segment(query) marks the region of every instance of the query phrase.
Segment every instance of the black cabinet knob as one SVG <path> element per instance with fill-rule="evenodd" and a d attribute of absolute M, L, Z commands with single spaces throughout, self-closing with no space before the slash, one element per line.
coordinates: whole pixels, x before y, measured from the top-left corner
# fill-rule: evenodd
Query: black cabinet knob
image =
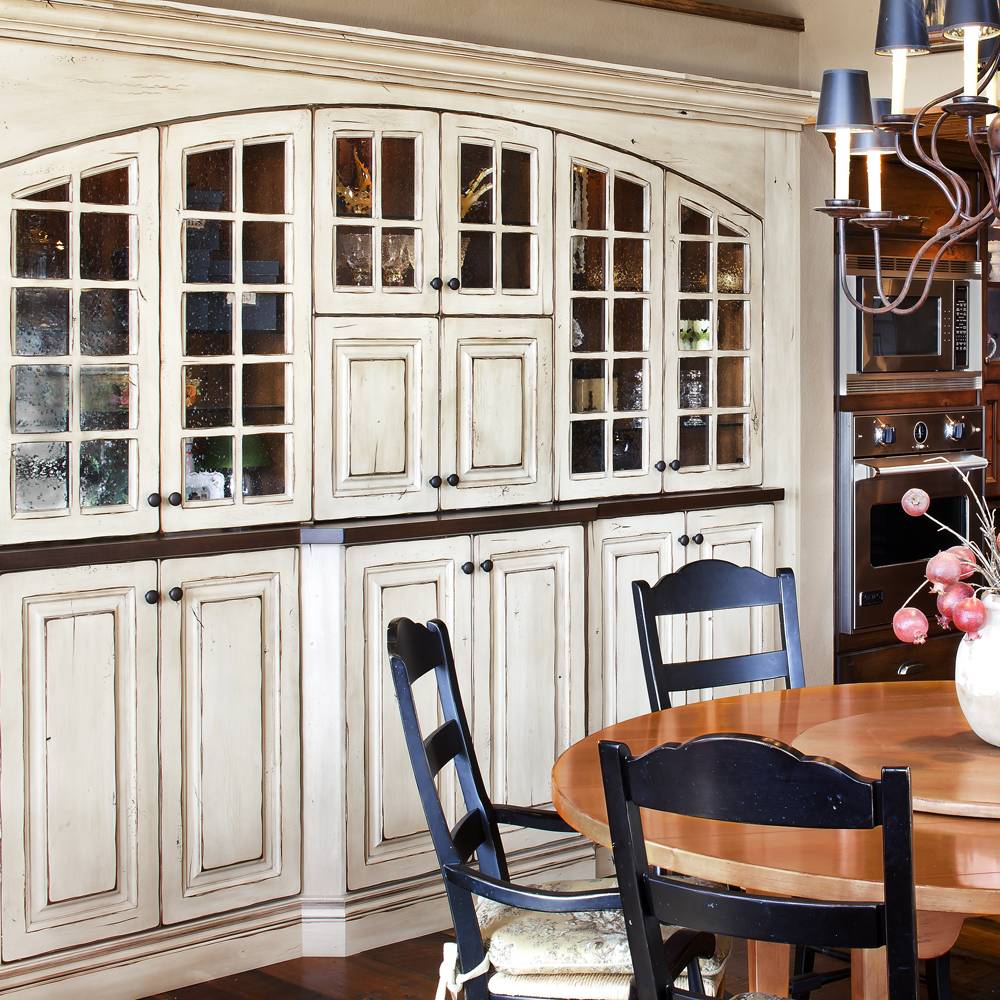
<path fill-rule="evenodd" d="M 182 497 L 180 493 L 176 492 L 171 492 L 167 498 L 169 504 L 176 507 L 181 505 L 182 501 Z"/>
<path fill-rule="evenodd" d="M 433 277 L 430 282 L 430 286 L 433 290 L 438 291 L 443 287 L 443 280 L 439 277 Z"/>
<path fill-rule="evenodd" d="M 680 470 L 681 466 L 681 462 L 676 459 L 669 463 L 669 467 L 671 470 L 676 472 Z"/>
<path fill-rule="evenodd" d="M 148 505 L 155 508 L 160 506 L 161 502 L 161 497 L 159 493 L 152 493 L 148 495 L 147 500 Z"/>
<path fill-rule="evenodd" d="M 473 573 L 475 568 L 474 563 L 470 562 L 466 562 L 461 565 L 461 570 L 464 574 L 469 575 Z"/>
<path fill-rule="evenodd" d="M 662 460 L 656 462 L 654 466 L 655 470 L 662 473 L 666 470 L 667 466 L 666 462 Z"/>
<path fill-rule="evenodd" d="M 697 545 L 702 545 L 704 541 L 704 537 L 702 533 L 697 533 L 693 536 L 692 541 Z"/>
<path fill-rule="evenodd" d="M 147 604 L 154 605 L 159 602 L 159 593 L 153 589 L 145 593 L 144 597 Z"/>
<path fill-rule="evenodd" d="M 443 480 L 439 475 L 433 475 L 429 480 L 429 484 L 432 488 L 437 489 L 441 487 Z"/>
<path fill-rule="evenodd" d="M 447 477 L 447 481 L 448 485 L 454 487 L 458 485 L 461 480 L 457 474 L 453 473 Z"/>
<path fill-rule="evenodd" d="M 679 544 L 685 547 L 689 545 L 691 540 L 688 535 L 684 534 L 678 538 Z"/>
<path fill-rule="evenodd" d="M 461 288 L 461 282 L 458 278 L 454 278 L 449 279 L 448 284 L 449 289 L 456 291 Z"/>
<path fill-rule="evenodd" d="M 168 591 L 168 597 L 175 602 L 179 602 L 183 596 L 183 590 L 179 587 L 175 586 Z"/>
<path fill-rule="evenodd" d="M 481 569 L 486 573 L 490 573 L 494 567 L 493 560 L 487 559 L 482 561 L 480 565 Z"/>

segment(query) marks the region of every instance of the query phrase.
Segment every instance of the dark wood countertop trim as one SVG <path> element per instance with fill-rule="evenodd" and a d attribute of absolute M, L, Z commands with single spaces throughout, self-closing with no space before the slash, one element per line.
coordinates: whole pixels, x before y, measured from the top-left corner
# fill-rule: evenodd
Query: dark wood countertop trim
<path fill-rule="evenodd" d="M 749 8 L 711 2 L 704 0 L 616 0 L 620 2 L 667 11 L 707 17 L 734 22 L 797 32 L 805 32 L 805 22 L 802 18 Z"/>

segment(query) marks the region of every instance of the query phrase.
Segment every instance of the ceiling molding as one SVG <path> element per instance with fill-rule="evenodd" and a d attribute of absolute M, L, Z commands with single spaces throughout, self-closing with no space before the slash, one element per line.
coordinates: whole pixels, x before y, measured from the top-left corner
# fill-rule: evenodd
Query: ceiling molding
<path fill-rule="evenodd" d="M 5 0 L 0 15 L 2 37 L 89 48 L 164 56 L 182 60 L 212 62 L 332 77 L 359 79 L 562 104 L 584 105 L 634 113 L 697 117 L 759 127 L 799 129 L 816 115 L 816 93 L 474 44 L 153 0 Z"/>
<path fill-rule="evenodd" d="M 699 0 L 614 0 L 620 2 L 661 10 L 698 16 L 714 18 L 736 23 L 743 23 L 757 26 L 797 32 L 805 32 L 805 22 L 803 18 L 773 13 L 745 7 Z"/>

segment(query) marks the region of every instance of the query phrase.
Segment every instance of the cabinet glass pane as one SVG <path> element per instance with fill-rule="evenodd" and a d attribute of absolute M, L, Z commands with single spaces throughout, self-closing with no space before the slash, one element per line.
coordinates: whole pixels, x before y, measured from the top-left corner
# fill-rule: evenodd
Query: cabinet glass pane
<path fill-rule="evenodd" d="M 24 200 L 47 202 L 69 202 L 71 199 L 70 182 L 61 182 L 40 190 L 28 193 L 21 192 L 16 195 L 17 198 Z"/>
<path fill-rule="evenodd" d="M 707 236 L 711 235 L 711 215 L 688 205 L 682 203 L 680 210 L 680 232 L 685 235 Z"/>
<path fill-rule="evenodd" d="M 61 211 L 25 210 L 15 210 L 14 242 L 14 260 L 15 276 L 24 278 L 47 279 L 65 279 L 69 277 L 69 213 Z"/>
<path fill-rule="evenodd" d="M 628 471 L 641 470 L 644 466 L 644 441 L 647 421 L 643 419 L 618 419 L 613 422 L 612 439 L 612 459 L 614 471 Z"/>
<path fill-rule="evenodd" d="M 412 137 L 396 137 L 384 136 L 381 141 L 382 160 L 381 183 L 381 211 L 383 220 L 416 220 L 416 139 Z"/>
<path fill-rule="evenodd" d="M 80 373 L 80 429 L 84 431 L 128 429 L 131 425 L 130 415 L 131 379 L 130 369 L 125 366 L 111 367 L 84 367 Z"/>
<path fill-rule="evenodd" d="M 80 198 L 83 203 L 110 205 L 129 205 L 129 170 L 126 166 L 81 177 L 80 186 Z"/>
<path fill-rule="evenodd" d="M 232 294 L 223 292 L 200 292 L 184 294 L 185 336 L 185 354 L 192 356 L 225 355 L 232 353 Z"/>
<path fill-rule="evenodd" d="M 279 284 L 285 281 L 285 259 L 286 224 L 278 222 L 261 222 L 243 222 L 243 281 L 248 284 Z"/>
<path fill-rule="evenodd" d="M 573 229 L 594 230 L 605 230 L 607 221 L 606 201 L 607 175 L 605 171 L 574 163 L 572 174 L 573 181 L 572 202 L 572 225 Z"/>
<path fill-rule="evenodd" d="M 232 195 L 233 153 L 231 146 L 222 148 L 186 154 L 185 191 L 185 207 L 190 210 L 207 211 L 232 211 Z"/>
<path fill-rule="evenodd" d="M 730 300 L 718 302 L 718 346 L 720 350 L 744 350 L 748 348 L 747 338 L 749 311 L 749 302 Z"/>
<path fill-rule="evenodd" d="M 606 465 L 605 452 L 605 422 L 601 420 L 574 421 L 571 425 L 571 473 L 581 475 L 603 473 Z"/>
<path fill-rule="evenodd" d="M 358 137 L 338 137 L 336 141 L 336 215 L 347 216 L 370 218 L 372 214 L 372 140 L 370 136 Z"/>
<path fill-rule="evenodd" d="M 243 476 L 242 491 L 244 497 L 258 497 L 282 495 L 287 492 L 286 485 L 286 453 L 287 434 L 248 434 L 242 440 L 243 456 Z"/>
<path fill-rule="evenodd" d="M 133 293 L 126 289 L 106 289 L 86 289 L 80 292 L 80 350 L 83 355 L 92 356 L 126 355 L 132 352 L 131 337 L 131 313 Z"/>
<path fill-rule="evenodd" d="M 705 409 L 709 404 L 708 394 L 709 388 L 709 358 L 685 358 L 680 361 L 679 373 L 678 402 L 681 409 Z"/>
<path fill-rule="evenodd" d="M 68 447 L 67 442 L 34 442 L 13 445 L 15 511 L 23 513 L 67 509 L 69 500 Z"/>
<path fill-rule="evenodd" d="M 63 432 L 68 430 L 70 393 L 69 386 L 69 367 L 64 365 L 16 365 L 13 369 L 14 395 L 13 420 L 15 433 L 40 433 Z"/>
<path fill-rule="evenodd" d="M 463 231 L 460 237 L 460 279 L 463 287 L 469 289 L 490 289 L 494 288 L 493 273 L 493 265 L 494 237 L 492 232 L 474 231 Z"/>
<path fill-rule="evenodd" d="M 747 436 L 746 432 L 747 418 L 742 414 L 720 414 L 717 420 L 717 461 L 719 465 L 745 465 L 747 461 Z"/>
<path fill-rule="evenodd" d="M 746 245 L 735 243 L 720 243 L 717 248 L 718 252 L 717 288 L 720 293 L 731 293 L 738 294 L 746 292 Z"/>
<path fill-rule="evenodd" d="M 614 360 L 612 380 L 613 408 L 617 412 L 630 411 L 637 411 L 645 409 L 645 388 L 646 380 L 645 361 L 641 358 L 622 358 Z"/>
<path fill-rule="evenodd" d="M 246 292 L 243 296 L 242 307 L 242 342 L 244 354 L 280 354 L 287 352 L 286 319 L 286 295 L 279 293 Z"/>
<path fill-rule="evenodd" d="M 285 197 L 285 142 L 268 142 L 248 144 L 243 147 L 242 162 L 243 210 L 249 213 L 272 214 L 282 214 L 286 212 Z"/>
<path fill-rule="evenodd" d="M 131 444 L 128 439 L 84 440 L 80 446 L 80 501 L 83 508 L 122 506 L 130 503 L 130 456 Z"/>
<path fill-rule="evenodd" d="M 575 291 L 602 290 L 606 287 L 605 263 L 606 259 L 606 240 L 602 237 L 572 236 L 572 286 Z"/>
<path fill-rule="evenodd" d="M 680 291 L 692 293 L 707 293 L 709 289 L 709 258 L 710 244 L 705 242 L 682 241 L 680 245 L 680 265 L 681 269 L 680 284 Z"/>
<path fill-rule="evenodd" d="M 372 230 L 366 227 L 348 226 L 338 226 L 335 232 L 336 252 L 336 284 L 340 286 L 361 287 L 371 287 L 373 283 L 372 240 Z"/>
<path fill-rule="evenodd" d="M 614 288 L 619 291 L 639 292 L 646 289 L 646 271 L 645 262 L 648 244 L 645 240 L 626 238 L 615 238 L 614 243 Z"/>
<path fill-rule="evenodd" d="M 279 363 L 266 363 L 264 364 L 248 364 L 243 367 L 242 378 L 242 413 L 244 425 L 280 425 L 288 422 L 286 410 L 286 365 Z"/>
<path fill-rule="evenodd" d="M 503 289 L 518 290 L 526 290 L 532 288 L 533 256 L 534 235 L 527 233 L 503 233 L 501 239 L 501 281 Z"/>
<path fill-rule="evenodd" d="M 580 359 L 572 361 L 572 412 L 577 413 L 603 412 L 605 408 L 605 383 L 606 361 L 598 359 Z"/>
<path fill-rule="evenodd" d="M 712 347 L 711 324 L 711 302 L 707 300 L 681 300 L 679 308 L 680 315 L 678 331 L 679 348 L 684 351 L 709 351 Z"/>
<path fill-rule="evenodd" d="M 616 175 L 614 182 L 614 229 L 626 232 L 647 232 L 649 227 L 646 215 L 646 186 Z"/>
<path fill-rule="evenodd" d="M 124 214 L 84 213 L 80 217 L 80 277 L 86 280 L 123 281 L 130 279 L 130 216 Z"/>
<path fill-rule="evenodd" d="M 14 353 L 23 356 L 53 356 L 66 355 L 69 350 L 69 291 L 65 289 L 47 288 L 16 288 L 14 292 Z"/>
<path fill-rule="evenodd" d="M 648 312 L 649 308 L 648 300 L 637 298 L 617 298 L 614 303 L 613 337 L 614 349 L 620 352 L 632 352 L 645 351 L 647 347 Z"/>
<path fill-rule="evenodd" d="M 683 468 L 702 467 L 709 465 L 709 426 L 707 417 L 699 415 L 680 417 L 679 426 L 679 460 Z"/>
<path fill-rule="evenodd" d="M 402 287 L 411 288 L 415 287 L 416 231 L 412 229 L 387 228 L 382 230 L 381 242 L 382 262 L 382 285 L 389 287 Z"/>
<path fill-rule="evenodd" d="M 459 215 L 460 221 L 468 223 L 492 223 L 494 219 L 494 146 L 463 141 L 460 145 L 460 174 Z"/>
<path fill-rule="evenodd" d="M 501 168 L 501 222 L 505 225 L 529 226 L 533 223 L 532 200 L 532 156 L 530 152 L 504 147 L 502 151 Z"/>
<path fill-rule="evenodd" d="M 748 234 L 747 230 L 737 226 L 720 217 L 718 221 L 719 230 L 719 234 L 724 237 L 746 238 Z"/>
<path fill-rule="evenodd" d="M 748 359 L 742 357 L 719 357 L 717 363 L 717 405 L 721 407 L 741 407 L 747 405 L 746 391 Z"/>
<path fill-rule="evenodd" d="M 232 400 L 232 365 L 193 365 L 185 367 L 185 426 L 189 428 L 205 428 L 231 426 L 233 421 Z"/>
<path fill-rule="evenodd" d="M 606 342 L 606 300 L 599 298 L 573 298 L 573 332 L 572 351 L 582 353 L 595 353 L 604 351 Z"/>
<path fill-rule="evenodd" d="M 209 219 L 192 219 L 184 223 L 185 243 L 185 281 L 192 283 L 231 283 L 233 276 L 232 247 L 232 222 L 227 220 Z"/>
<path fill-rule="evenodd" d="M 184 499 L 188 501 L 232 499 L 233 451 L 233 437 L 193 437 L 184 441 L 185 462 L 184 483 Z"/>

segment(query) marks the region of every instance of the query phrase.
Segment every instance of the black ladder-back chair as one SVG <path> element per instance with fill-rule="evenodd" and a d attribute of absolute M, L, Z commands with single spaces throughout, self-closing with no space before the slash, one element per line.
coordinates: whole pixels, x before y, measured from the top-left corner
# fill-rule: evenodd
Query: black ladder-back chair
<path fill-rule="evenodd" d="M 905 768 L 884 768 L 880 780 L 866 780 L 833 761 L 806 757 L 785 744 L 755 736 L 713 733 L 684 743 L 663 745 L 635 758 L 623 743 L 601 741 L 600 755 L 614 854 L 633 962 L 636 1000 L 672 1000 L 671 981 L 657 950 L 661 924 L 679 924 L 702 931 L 764 941 L 804 945 L 819 942 L 843 949 L 887 948 L 889 1000 L 918 1000 L 916 915 L 912 852 L 912 808 L 909 770 Z M 859 830 L 882 828 L 885 902 L 860 903 L 776 898 L 678 881 L 649 867 L 640 814 L 640 808 L 721 821 L 801 828 Z"/>
<path fill-rule="evenodd" d="M 390 665 L 408 751 L 423 809 L 441 870 L 456 934 L 460 969 L 469 972 L 483 963 L 485 952 L 472 895 L 530 910 L 553 912 L 621 909 L 619 892 L 561 892 L 522 887 L 512 883 L 498 827 L 501 823 L 555 832 L 574 833 L 573 829 L 552 811 L 490 803 L 483 783 L 463 705 L 447 629 L 443 622 L 432 620 L 425 626 L 402 617 L 389 623 L 387 639 Z M 427 736 L 422 735 L 411 686 L 429 671 L 435 672 L 443 723 Z M 696 957 L 707 957 L 713 952 L 705 936 L 681 931 L 670 940 L 670 955 L 678 973 L 687 966 L 693 983 L 701 983 Z M 466 813 L 453 828 L 448 825 L 435 785 L 436 774 L 454 760 Z M 464 984 L 467 1000 L 521 1000 L 487 992 L 488 972 Z M 473 855 L 478 859 L 478 869 L 468 864 Z"/>

